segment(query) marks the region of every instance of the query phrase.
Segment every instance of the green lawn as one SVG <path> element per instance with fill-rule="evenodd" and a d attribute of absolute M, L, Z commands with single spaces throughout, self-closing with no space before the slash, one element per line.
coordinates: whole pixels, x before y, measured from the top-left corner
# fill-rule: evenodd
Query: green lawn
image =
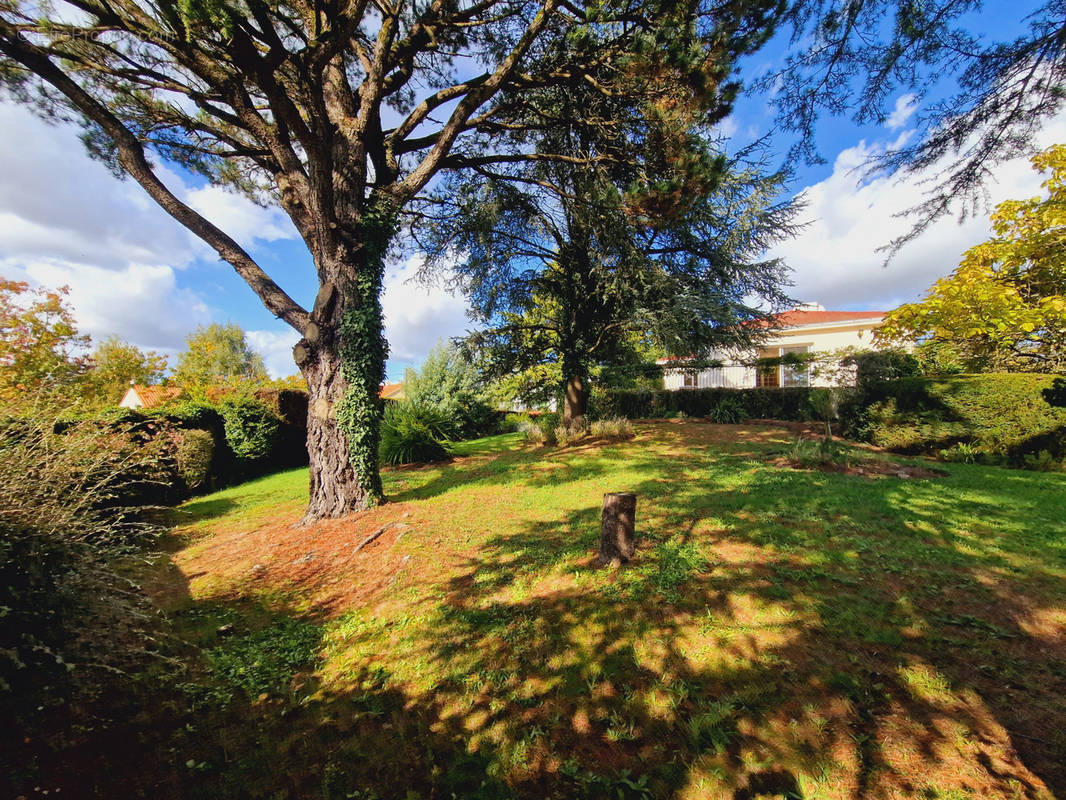
<path fill-rule="evenodd" d="M 306 471 L 280 474 L 189 502 L 182 508 L 171 563 L 152 578 L 180 633 L 203 648 L 191 671 L 169 689 L 170 734 L 150 744 L 158 764 L 134 779 L 193 797 L 458 798 L 1047 798 L 1066 793 L 1066 475 L 940 464 L 948 475 L 931 479 L 870 478 L 774 466 L 791 443 L 779 429 L 683 422 L 639 425 L 635 441 L 546 451 L 505 435 L 463 444 L 453 464 L 386 471 L 387 506 L 353 518 L 294 530 L 306 490 Z M 637 492 L 639 556 L 618 571 L 592 569 L 603 491 Z M 356 545 L 389 521 L 397 524 L 357 554 Z"/>

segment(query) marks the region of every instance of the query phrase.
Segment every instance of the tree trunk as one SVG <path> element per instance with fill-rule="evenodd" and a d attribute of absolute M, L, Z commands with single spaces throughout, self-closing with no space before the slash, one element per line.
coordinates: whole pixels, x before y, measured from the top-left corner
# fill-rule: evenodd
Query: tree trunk
<path fill-rule="evenodd" d="M 588 394 L 585 388 L 583 380 L 580 375 L 575 374 L 568 379 L 564 398 L 563 415 L 563 424 L 569 426 L 579 419 L 584 417 L 587 409 L 587 400 Z"/>
<path fill-rule="evenodd" d="M 601 566 L 616 565 L 629 561 L 635 553 L 635 521 L 636 495 L 632 493 L 606 493 L 603 500 L 601 526 L 601 536 L 597 564 Z"/>
<path fill-rule="evenodd" d="M 388 345 L 384 338 L 381 296 L 386 249 L 395 231 L 396 214 L 390 200 L 374 200 L 359 221 L 337 233 L 341 243 L 328 259 L 316 260 L 319 275 L 332 276 L 323 282 L 301 338 L 292 353 L 307 383 L 309 395 L 307 440 L 310 468 L 310 498 L 304 522 L 343 516 L 372 506 L 384 500 L 379 467 L 380 428 L 383 410 L 378 391 L 384 379 Z"/>
<path fill-rule="evenodd" d="M 348 389 L 343 377 L 340 355 L 324 345 L 317 346 L 313 355 L 299 352 L 307 344 L 301 343 L 294 352 L 299 363 L 301 356 L 308 359 L 300 366 L 307 382 L 309 395 L 307 429 L 307 445 L 310 473 L 309 502 L 304 519 L 305 523 L 325 518 L 340 517 L 366 508 L 376 500 L 359 481 L 350 461 L 348 440 L 337 419 L 337 407 Z"/>

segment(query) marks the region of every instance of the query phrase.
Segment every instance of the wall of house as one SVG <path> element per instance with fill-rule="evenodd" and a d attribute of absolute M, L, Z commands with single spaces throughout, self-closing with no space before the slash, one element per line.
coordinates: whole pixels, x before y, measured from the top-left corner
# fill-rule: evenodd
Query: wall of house
<path fill-rule="evenodd" d="M 824 353 L 851 348 L 858 350 L 873 349 L 873 331 L 881 321 L 872 319 L 860 321 L 844 326 L 811 327 L 778 332 L 755 351 L 713 353 L 712 357 L 725 362 L 723 367 L 698 371 L 686 385 L 686 373 L 691 375 L 691 371 L 680 369 L 664 369 L 664 388 L 668 390 L 680 390 L 688 388 L 752 388 L 756 386 L 756 369 L 737 363 L 729 363 L 751 361 L 762 356 L 781 356 L 780 348 L 808 347 L 807 352 Z M 834 385 L 835 380 L 849 381 L 845 376 L 814 375 L 810 378 L 809 385 L 826 387 Z"/>
<path fill-rule="evenodd" d="M 794 331 L 782 331 L 766 342 L 765 347 L 785 346 L 789 347 L 804 344 L 809 344 L 812 352 L 829 352 L 846 348 L 873 349 L 873 329 L 878 326 L 872 322 L 858 323 L 853 327 L 843 328 L 806 329 Z"/>

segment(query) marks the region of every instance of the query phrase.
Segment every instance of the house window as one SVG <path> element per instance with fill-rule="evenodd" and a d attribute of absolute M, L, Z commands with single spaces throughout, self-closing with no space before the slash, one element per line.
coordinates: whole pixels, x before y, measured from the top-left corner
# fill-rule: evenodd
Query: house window
<path fill-rule="evenodd" d="M 781 369 L 781 385 L 786 387 L 809 386 L 809 365 L 805 363 L 798 365 L 782 364 Z M 794 347 L 786 347 L 781 349 L 781 356 L 793 354 L 798 355 L 806 355 L 809 351 L 809 345 Z"/>
<path fill-rule="evenodd" d="M 756 370 L 756 388 L 779 388 L 779 368 L 775 365 L 773 366 L 759 366 Z"/>
<path fill-rule="evenodd" d="M 761 364 L 756 366 L 756 388 L 777 388 L 780 386 L 778 365 L 776 364 Z M 758 352 L 759 359 L 777 359 L 780 355 L 778 347 L 764 348 Z"/>
<path fill-rule="evenodd" d="M 696 371 L 685 371 L 683 374 L 683 388 L 697 388 L 698 382 L 698 376 Z"/>

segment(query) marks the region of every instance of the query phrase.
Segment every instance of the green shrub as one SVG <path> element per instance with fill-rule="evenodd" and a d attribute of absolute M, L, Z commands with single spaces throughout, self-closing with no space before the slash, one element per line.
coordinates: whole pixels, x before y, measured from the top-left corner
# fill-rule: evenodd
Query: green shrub
<path fill-rule="evenodd" d="M 865 388 L 865 419 L 861 437 L 887 449 L 914 454 L 940 455 L 943 451 L 949 459 L 973 452 L 974 459 L 986 463 L 1005 463 L 1025 467 L 1027 457 L 1046 451 L 1050 460 L 1066 459 L 1066 409 L 1051 408 L 1043 399 L 1042 392 L 1053 385 L 1053 376 L 1036 374 L 983 374 L 937 378 L 910 378 L 876 384 Z"/>
<path fill-rule="evenodd" d="M 800 466 L 807 467 L 826 466 L 831 464 L 849 466 L 854 456 L 850 448 L 828 436 L 816 440 L 812 439 L 798 438 L 793 442 L 789 455 L 791 460 Z"/>
<path fill-rule="evenodd" d="M 454 414 L 460 438 L 467 439 L 480 437 L 497 433 L 499 429 L 500 415 L 489 405 L 479 399 L 473 399 L 467 402 L 454 406 L 453 414 Z"/>
<path fill-rule="evenodd" d="M 209 431 L 194 428 L 178 432 L 175 456 L 178 472 L 186 487 L 190 490 L 206 487 L 210 484 L 212 464 L 215 452 L 215 439 Z"/>
<path fill-rule="evenodd" d="M 666 418 L 673 416 L 709 417 L 717 406 L 727 400 L 743 411 L 742 418 L 770 419 L 808 421 L 813 417 L 808 397 L 811 390 L 806 387 L 787 387 L 783 388 L 663 390 L 612 390 L 605 393 L 599 404 L 598 417 L 620 416 L 631 419 Z"/>
<path fill-rule="evenodd" d="M 456 421 L 448 414 L 437 407 L 409 402 L 388 403 L 385 412 L 381 429 L 380 460 L 389 465 L 438 461 L 450 458 L 450 453 L 444 443 L 456 439 L 459 433 Z"/>
<path fill-rule="evenodd" d="M 733 397 L 724 397 L 713 407 L 709 410 L 708 417 L 711 422 L 718 424 L 739 424 L 745 417 L 745 409 L 742 403 Z"/>
<path fill-rule="evenodd" d="M 524 430 L 523 426 L 531 422 L 531 416 L 526 412 L 509 412 L 504 415 L 498 426 L 500 431 L 504 433 L 509 433 L 518 432 Z"/>
<path fill-rule="evenodd" d="M 955 444 L 948 448 L 941 449 L 938 453 L 940 460 L 948 462 L 959 463 L 974 464 L 979 462 L 982 454 L 980 448 L 970 443 L 961 442 Z"/>
<path fill-rule="evenodd" d="M 856 382 L 860 387 L 870 384 L 894 379 L 920 376 L 922 372 L 920 361 L 913 354 L 901 349 L 888 349 L 879 351 L 869 350 L 854 353 L 845 357 L 841 362 L 845 366 L 854 367 Z"/>
<path fill-rule="evenodd" d="M 94 691 L 99 675 L 129 668 L 148 647 L 135 589 L 111 570 L 110 559 L 148 545 L 160 530 L 147 510 L 130 499 L 140 496 L 142 484 L 158 482 L 166 469 L 166 437 L 145 437 L 135 426 L 102 423 L 90 420 L 58 422 L 58 413 L 48 407 L 32 407 L 33 399 L 26 401 L 26 417 L 0 421 L 0 591 L 0 713 L 17 728 L 58 698 Z"/>
<path fill-rule="evenodd" d="M 239 461 L 250 462 L 265 460 L 272 452 L 278 442 L 280 426 L 280 421 L 277 415 L 266 403 L 253 399 L 244 398 L 226 401 L 220 409 L 224 424 L 225 439 L 234 455 Z"/>
<path fill-rule="evenodd" d="M 615 440 L 622 440 L 632 438 L 634 435 L 633 427 L 629 420 L 622 418 L 612 418 L 614 419 L 599 420 L 592 422 L 589 428 L 589 432 L 593 437 Z"/>

